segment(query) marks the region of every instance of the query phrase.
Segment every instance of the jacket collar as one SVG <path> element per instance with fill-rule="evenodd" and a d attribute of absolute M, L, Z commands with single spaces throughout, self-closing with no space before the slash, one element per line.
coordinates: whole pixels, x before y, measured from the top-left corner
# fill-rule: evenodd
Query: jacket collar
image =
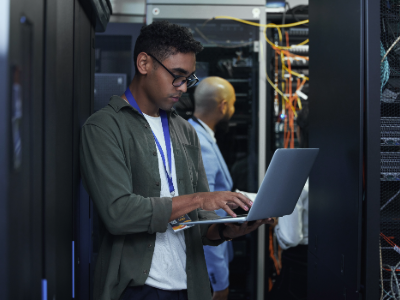
<path fill-rule="evenodd" d="M 194 116 L 192 116 L 192 120 L 198 124 L 205 130 L 209 137 L 211 137 L 211 140 L 215 143 L 217 142 L 215 136 L 215 132 L 206 124 L 201 120 L 197 118 Z"/>
<path fill-rule="evenodd" d="M 203 135 L 212 146 L 219 161 L 226 179 L 226 180 L 232 188 L 233 182 L 229 170 L 217 144 L 212 138 L 211 136 L 198 120 L 192 117 L 189 121 L 195 128 L 196 126 L 205 133 Z"/>
<path fill-rule="evenodd" d="M 141 115 L 139 111 L 135 108 L 130 105 L 129 103 L 119 96 L 113 95 L 115 96 L 112 96 L 108 104 L 110 106 L 118 113 L 122 108 L 126 107 L 130 107 L 132 110 Z M 167 111 L 168 118 L 169 117 L 171 117 L 171 115 L 175 115 L 176 117 L 178 115 L 174 107 L 169 111 Z"/>
<path fill-rule="evenodd" d="M 197 127 L 202 129 L 200 129 L 204 134 L 204 135 L 208 142 L 212 144 L 216 144 L 216 143 L 211 136 L 207 131 L 203 125 L 198 121 L 198 119 L 193 116 L 188 120 L 192 121 L 190 122 L 195 128 Z"/>

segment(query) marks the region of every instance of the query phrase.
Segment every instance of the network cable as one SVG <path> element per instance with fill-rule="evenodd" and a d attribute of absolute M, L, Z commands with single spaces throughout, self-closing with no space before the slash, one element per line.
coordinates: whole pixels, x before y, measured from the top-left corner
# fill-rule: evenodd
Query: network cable
<path fill-rule="evenodd" d="M 263 33 L 265 39 L 268 43 L 281 57 L 282 71 L 289 73 L 289 82 L 285 82 L 284 72 L 282 72 L 282 90 L 279 89 L 277 85 L 273 83 L 266 71 L 266 79 L 278 95 L 279 94 L 282 98 L 282 112 L 284 112 L 286 106 L 288 109 L 288 118 L 285 119 L 284 134 L 285 147 L 287 147 L 289 143 L 292 149 L 294 146 L 294 119 L 297 115 L 295 106 L 298 105 L 300 110 L 302 107 L 301 102 L 297 92 L 299 92 L 309 78 L 292 70 L 290 60 L 289 58 L 287 67 L 285 61 L 285 56 L 290 57 L 299 57 L 308 60 L 308 58 L 296 55 L 289 52 L 288 50 L 307 44 L 310 40 L 308 39 L 296 45 L 289 46 L 289 40 L 287 31 L 286 33 L 286 46 L 277 45 L 268 39 L 266 32 L 267 28 L 276 28 L 278 33 L 280 43 L 282 43 L 283 38 L 281 28 L 288 28 L 309 23 L 309 20 L 299 21 L 294 23 L 277 25 L 272 23 L 266 24 L 262 24 L 228 16 L 217 16 L 206 21 L 203 25 L 212 20 L 221 19 L 227 19 L 253 26 L 264 28 Z M 292 92 L 292 75 L 298 77 L 298 83 L 294 95 Z M 196 28 L 196 31 L 206 40 L 210 42 L 202 33 L 201 31 Z M 288 91 L 289 99 L 282 91 L 286 88 Z M 303 79 L 304 80 L 300 83 L 299 79 Z M 233 46 L 224 46 L 227 47 L 235 47 Z M 289 126 L 290 131 L 287 130 Z"/>
<path fill-rule="evenodd" d="M 218 16 L 211 19 L 228 19 L 243 23 L 248 25 L 260 27 L 264 27 L 264 29 L 269 28 L 277 28 L 280 35 L 282 35 L 280 28 L 287 28 L 302 25 L 309 23 L 309 20 L 306 20 L 294 23 L 277 25 L 272 23 L 266 24 L 261 24 L 254 22 L 248 21 L 241 19 L 233 17 L 227 16 Z M 281 49 L 287 50 L 295 48 L 296 46 L 300 46 L 308 43 L 310 39 L 308 39 L 297 45 L 292 46 L 288 47 L 284 47 L 278 46 L 274 44 L 266 37 L 266 41 L 272 46 Z"/>

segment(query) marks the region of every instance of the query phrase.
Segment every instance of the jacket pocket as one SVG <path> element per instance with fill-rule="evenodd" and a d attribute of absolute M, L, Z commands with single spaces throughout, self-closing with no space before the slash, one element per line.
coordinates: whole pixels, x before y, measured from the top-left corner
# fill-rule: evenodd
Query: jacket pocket
<path fill-rule="evenodd" d="M 182 143 L 184 149 L 188 167 L 189 173 L 193 188 L 194 192 L 196 192 L 196 190 L 198 179 L 198 166 L 199 162 L 200 148 L 196 146 L 186 144 Z"/>

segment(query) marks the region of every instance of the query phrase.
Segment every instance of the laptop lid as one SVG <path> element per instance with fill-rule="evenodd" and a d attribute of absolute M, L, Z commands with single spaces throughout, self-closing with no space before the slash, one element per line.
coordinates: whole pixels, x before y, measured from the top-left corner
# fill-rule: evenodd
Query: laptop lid
<path fill-rule="evenodd" d="M 273 217 L 280 217 L 285 215 L 289 215 L 293 212 L 319 151 L 319 148 L 309 148 L 305 149 L 277 149 L 274 154 L 271 161 L 258 192 L 253 205 L 248 214 L 247 221 L 251 221 Z"/>

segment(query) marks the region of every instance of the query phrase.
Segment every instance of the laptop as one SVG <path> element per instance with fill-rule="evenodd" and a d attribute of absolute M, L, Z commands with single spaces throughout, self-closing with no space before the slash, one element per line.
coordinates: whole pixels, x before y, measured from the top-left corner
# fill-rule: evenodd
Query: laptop
<path fill-rule="evenodd" d="M 235 217 L 229 216 L 211 220 L 207 220 L 184 222 L 185 225 L 224 223 L 238 223 L 249 222 L 272 217 L 281 217 L 285 215 L 289 215 L 293 212 L 319 151 L 319 148 L 308 148 L 306 149 L 279 149 L 275 151 L 253 204 L 246 215 Z"/>

